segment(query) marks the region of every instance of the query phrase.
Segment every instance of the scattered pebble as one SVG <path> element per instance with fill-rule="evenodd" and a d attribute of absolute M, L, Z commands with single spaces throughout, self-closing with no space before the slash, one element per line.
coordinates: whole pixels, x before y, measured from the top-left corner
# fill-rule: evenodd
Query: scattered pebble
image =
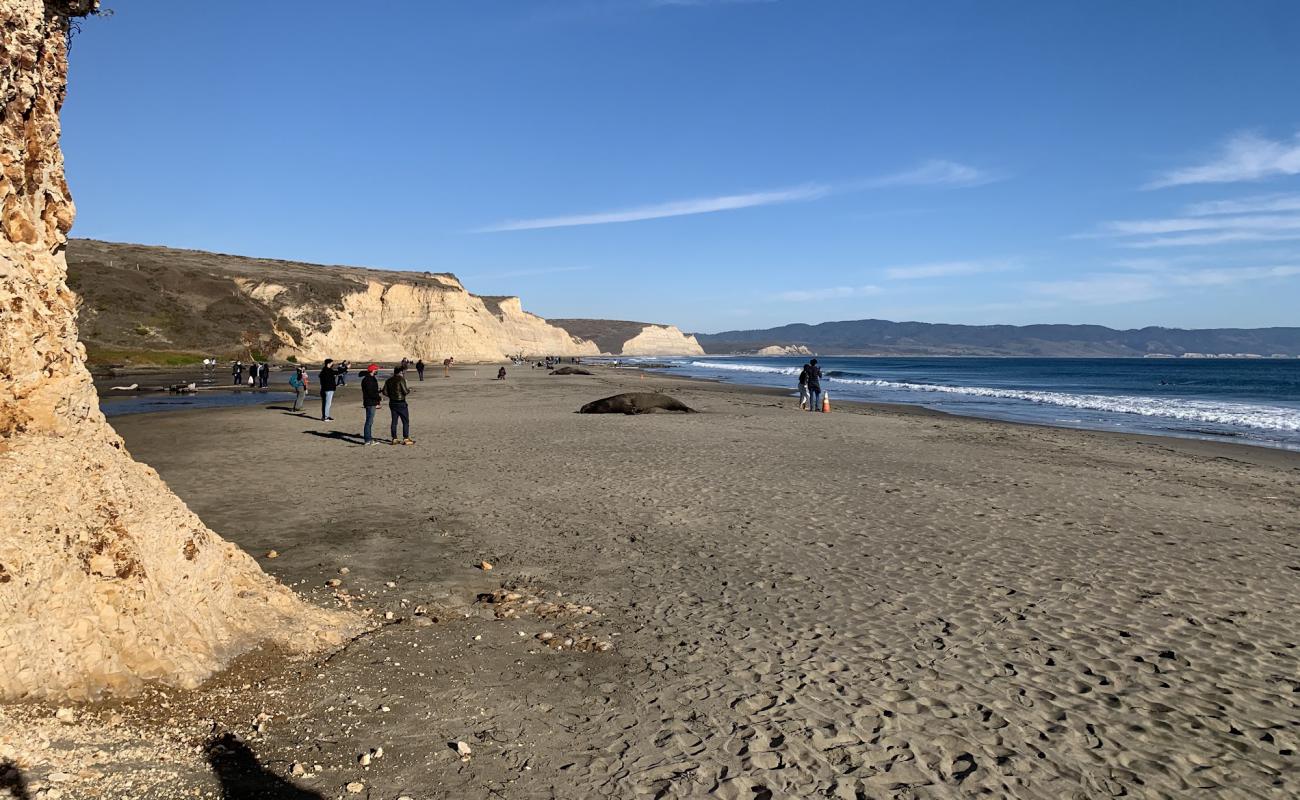
<path fill-rule="evenodd" d="M 279 554 L 277 550 L 272 549 L 266 553 L 265 557 L 269 559 L 273 559 L 278 558 Z"/>
<path fill-rule="evenodd" d="M 493 565 L 489 562 L 485 561 L 480 561 L 478 565 L 479 568 L 484 571 L 488 571 L 492 569 Z"/>
<path fill-rule="evenodd" d="M 361 782 L 350 782 L 345 787 L 348 792 L 352 794 L 358 794 L 365 790 L 365 784 Z"/>

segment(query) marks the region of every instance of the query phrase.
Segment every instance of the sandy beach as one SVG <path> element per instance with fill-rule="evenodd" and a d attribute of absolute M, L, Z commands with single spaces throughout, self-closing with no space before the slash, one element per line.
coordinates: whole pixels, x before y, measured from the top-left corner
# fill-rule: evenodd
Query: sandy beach
<path fill-rule="evenodd" d="M 1300 794 L 1300 453 L 1009 424 L 885 407 L 838 407 L 832 415 L 798 414 L 793 397 L 603 368 L 590 378 L 514 368 L 506 382 L 489 381 L 496 367 L 461 368 L 411 384 L 415 446 L 360 447 L 360 391 L 353 382 L 337 396 L 333 424 L 294 415 L 284 405 L 128 416 L 112 420 L 133 455 L 153 467 L 207 524 L 315 602 L 369 611 L 376 629 L 326 658 L 292 663 L 265 652 L 244 659 L 199 692 L 163 691 L 56 720 L 51 706 L 0 709 L 0 758 L 19 762 L 32 797 L 565 798 L 608 797 L 841 798 L 1291 797 Z M 666 390 L 703 414 L 575 415 L 582 403 L 624 390 Z"/>

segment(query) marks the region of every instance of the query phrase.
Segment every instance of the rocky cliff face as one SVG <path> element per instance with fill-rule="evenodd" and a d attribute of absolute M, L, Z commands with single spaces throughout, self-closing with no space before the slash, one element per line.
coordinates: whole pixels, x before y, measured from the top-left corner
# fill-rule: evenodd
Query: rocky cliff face
<path fill-rule="evenodd" d="M 685 334 L 674 326 L 648 325 L 639 333 L 623 343 L 620 354 L 632 356 L 690 355 L 703 355 L 704 351 L 694 336 Z"/>
<path fill-rule="evenodd" d="M 570 319 L 551 319 L 552 324 L 560 326 L 573 335 L 595 342 L 601 353 L 613 355 L 645 356 L 702 355 L 704 351 L 694 336 L 685 334 L 674 326 L 619 320 L 587 319 Z"/>
<path fill-rule="evenodd" d="M 297 340 L 281 332 L 278 355 L 295 355 L 301 360 L 318 361 L 324 358 L 395 360 L 407 357 L 438 361 L 450 356 L 461 362 L 503 361 L 515 354 L 592 355 L 598 352 L 594 344 L 576 338 L 536 316 L 523 311 L 518 298 L 499 298 L 490 303 L 467 292 L 454 277 L 447 276 L 436 285 L 368 280 L 362 290 L 344 295 L 338 307 L 324 309 L 314 304 L 279 303 L 279 294 L 268 296 L 266 285 L 250 287 L 251 296 L 261 296 L 301 333 Z"/>
<path fill-rule="evenodd" d="M 105 692 L 127 693 L 152 680 L 191 688 L 238 654 L 266 641 L 305 651 L 337 642 L 357 628 L 354 618 L 309 606 L 265 574 L 250 557 L 206 528 L 148 467 L 134 462 L 101 414 L 77 339 L 74 297 L 65 284 L 64 248 L 74 213 L 63 173 L 58 113 L 64 97 L 69 14 L 86 14 L 95 4 L 70 0 L 0 0 L 0 486 L 4 487 L 4 509 L 0 516 L 0 698 L 93 698 Z"/>
<path fill-rule="evenodd" d="M 433 362 L 452 355 L 459 361 L 501 361 L 516 354 L 576 356 L 598 354 L 598 347 L 522 309 L 519 298 L 473 296 L 453 275 L 317 265 L 139 245 L 72 240 L 68 249 L 70 283 L 80 296 L 79 319 L 85 341 L 97 352 L 157 350 L 247 357 L 248 349 L 278 357 L 398 360 L 407 356 Z"/>

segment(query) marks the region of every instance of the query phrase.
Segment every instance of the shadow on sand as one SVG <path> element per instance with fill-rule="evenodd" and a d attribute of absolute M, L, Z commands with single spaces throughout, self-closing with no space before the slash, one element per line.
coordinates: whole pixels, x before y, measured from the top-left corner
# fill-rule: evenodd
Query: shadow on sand
<path fill-rule="evenodd" d="M 24 774 L 12 761 L 0 761 L 0 792 L 6 792 L 5 796 L 14 798 L 16 800 L 32 800 Z"/>
<path fill-rule="evenodd" d="M 356 434 L 341 432 L 343 431 L 333 430 L 328 432 L 312 430 L 307 430 L 302 433 L 322 438 L 332 439 L 347 442 L 353 444 L 363 444 L 364 440 Z"/>
<path fill-rule="evenodd" d="M 325 800 L 324 796 L 316 792 L 300 788 L 264 768 L 259 762 L 254 752 L 242 741 L 233 734 L 227 733 L 206 742 L 205 749 L 207 759 L 220 783 L 222 800 Z"/>

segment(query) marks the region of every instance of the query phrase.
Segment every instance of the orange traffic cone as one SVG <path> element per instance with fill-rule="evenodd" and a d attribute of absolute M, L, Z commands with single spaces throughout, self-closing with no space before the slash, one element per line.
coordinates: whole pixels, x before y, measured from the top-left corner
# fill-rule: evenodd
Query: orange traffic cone
<path fill-rule="evenodd" d="M 830 413 L 831 409 L 829 395 L 826 391 L 822 395 L 822 409 L 821 409 L 823 413 Z"/>

